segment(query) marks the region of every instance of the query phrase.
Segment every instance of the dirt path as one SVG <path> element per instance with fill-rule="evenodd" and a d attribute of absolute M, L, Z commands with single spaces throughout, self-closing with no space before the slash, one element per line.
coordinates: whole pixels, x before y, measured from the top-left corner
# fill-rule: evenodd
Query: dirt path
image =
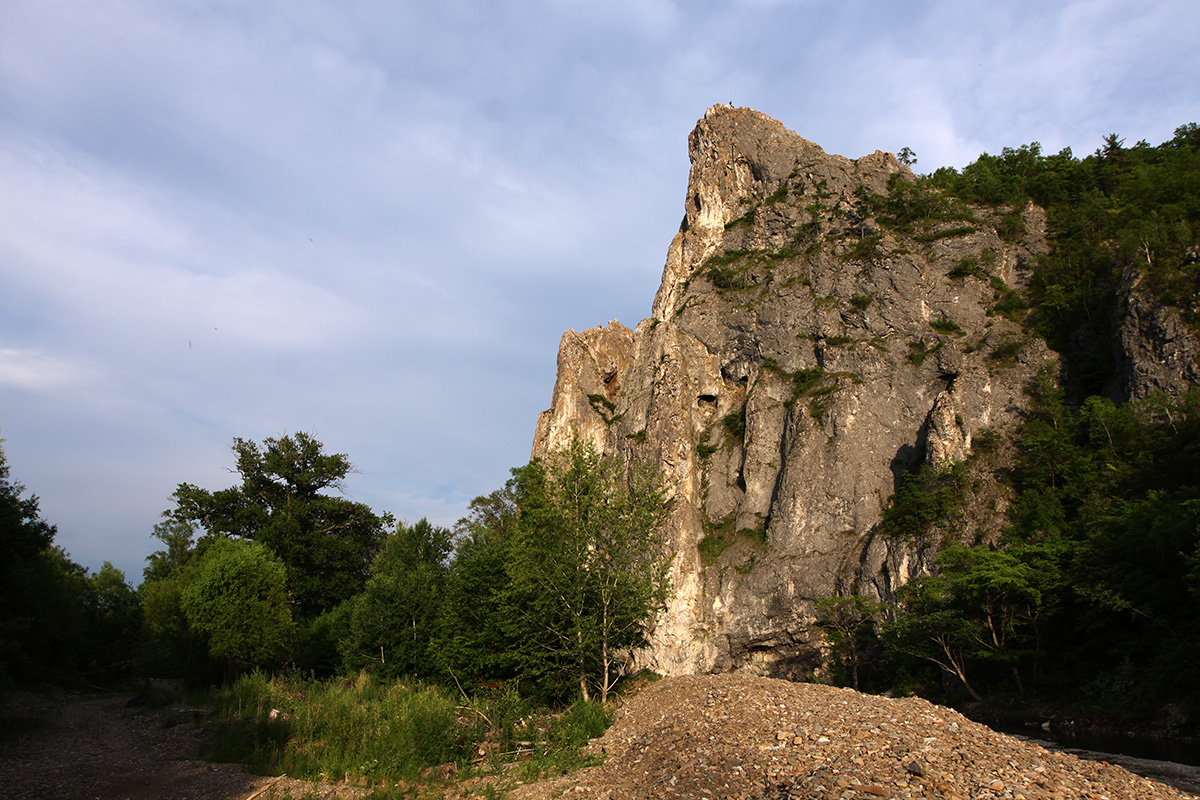
<path fill-rule="evenodd" d="M 120 800 L 204 798 L 244 798 L 271 779 L 247 774 L 240 767 L 196 761 L 199 732 L 190 725 L 168 725 L 166 712 L 138 713 L 126 707 L 129 695 L 87 700 L 65 696 L 53 699 L 25 693 L 6 697 L 3 717 L 6 724 L 41 718 L 47 722 L 0 745 L 0 794 L 9 799 L 50 800 Z"/>

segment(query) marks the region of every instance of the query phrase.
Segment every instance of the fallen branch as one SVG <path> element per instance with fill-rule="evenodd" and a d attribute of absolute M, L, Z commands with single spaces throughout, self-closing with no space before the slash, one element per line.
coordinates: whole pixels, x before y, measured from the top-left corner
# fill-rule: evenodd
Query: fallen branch
<path fill-rule="evenodd" d="M 255 791 L 243 800 L 254 800 L 280 781 L 284 779 L 287 775 L 280 775 L 272 780 L 261 788 Z"/>

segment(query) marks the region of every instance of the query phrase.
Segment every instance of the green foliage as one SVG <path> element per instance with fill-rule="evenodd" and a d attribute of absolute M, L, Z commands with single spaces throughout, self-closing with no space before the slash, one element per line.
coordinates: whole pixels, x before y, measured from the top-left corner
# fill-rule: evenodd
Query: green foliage
<path fill-rule="evenodd" d="M 930 327 L 939 333 L 948 335 L 961 336 L 965 335 L 965 331 L 956 323 L 951 319 L 943 317 L 935 320 L 930 320 Z"/>
<path fill-rule="evenodd" d="M 603 394 L 590 394 L 587 396 L 590 405 L 601 417 L 608 426 L 619 422 L 623 415 L 615 414 L 616 405 Z"/>
<path fill-rule="evenodd" d="M 144 580 L 138 590 L 144 625 L 143 643 L 139 653 L 140 668 L 144 674 L 173 678 L 182 678 L 194 683 L 203 683 L 220 678 L 219 666 L 212 661 L 206 639 L 191 626 L 183 607 L 183 591 L 195 574 L 194 566 L 189 565 L 165 577 Z"/>
<path fill-rule="evenodd" d="M 313 780 L 332 775 L 377 780 L 418 779 L 424 769 L 450 762 L 466 763 L 473 743 L 483 735 L 479 725 L 460 725 L 455 699 L 445 691 L 418 684 L 377 682 L 364 675 L 355 680 L 318 681 L 270 678 L 259 671 L 243 676 L 217 695 L 219 721 L 204 755 L 210 760 L 246 762 L 261 772 L 288 775 Z"/>
<path fill-rule="evenodd" d="M 595 687 L 603 701 L 621 676 L 626 663 L 622 652 L 643 643 L 650 616 L 665 604 L 669 591 L 668 555 L 661 530 L 666 505 L 657 477 L 643 470 L 628 471 L 620 461 L 602 458 L 590 444 L 576 439 L 565 449 L 526 469 L 520 521 L 508 568 L 511 585 L 509 600 L 532 641 L 542 641 L 544 650 L 533 666 L 562 691 L 573 682 L 585 701 Z"/>
<path fill-rule="evenodd" d="M 741 216 L 732 220 L 725 225 L 725 230 L 730 230 L 739 227 L 752 227 L 756 215 L 757 209 L 752 207 L 748 212 Z"/>
<path fill-rule="evenodd" d="M 1200 705 L 1193 645 L 1200 635 L 1200 474 L 1200 389 L 1173 397 L 1160 395 L 1119 406 L 1101 397 L 1090 397 L 1079 407 L 1071 407 L 1050 373 L 1043 373 L 1030 389 L 1035 405 L 1017 439 L 1019 461 L 1011 476 L 1014 491 L 1005 538 L 992 546 L 948 547 L 937 557 L 933 574 L 914 580 L 897 592 L 896 618 L 884 631 L 883 643 L 890 653 L 937 665 L 950 682 L 978 699 L 1024 693 L 1132 716 L 1153 714 L 1167 704 L 1192 716 Z M 955 531 L 966 480 L 952 471 L 922 467 L 907 478 L 883 517 L 886 533 Z M 991 452 L 999 446 L 999 436 L 983 429 L 972 438 L 976 452 Z"/>
<path fill-rule="evenodd" d="M 869 307 L 873 300 L 872 296 L 859 294 L 851 294 L 849 301 L 852 307 L 859 312 L 864 311 Z"/>
<path fill-rule="evenodd" d="M 842 256 L 845 260 L 860 261 L 870 261 L 881 257 L 882 253 L 880 246 L 883 237 L 881 233 L 859 237 L 854 243 Z"/>
<path fill-rule="evenodd" d="M 987 281 L 991 277 L 981 266 L 977 257 L 968 255 L 963 257 L 956 262 L 954 266 L 948 274 L 948 277 L 953 278 L 977 277 Z"/>
<path fill-rule="evenodd" d="M 351 678 L 321 681 L 297 677 L 271 677 L 259 672 L 246 674 L 212 696 L 218 712 L 203 754 L 208 760 L 244 762 L 262 774 L 284 774 L 312 781 L 332 777 L 374 787 L 374 796 L 388 796 L 388 786 L 405 786 L 404 797 L 414 796 L 444 780 L 433 768 L 454 763 L 460 774 L 506 774 L 526 782 L 598 763 L 579 750 L 587 741 L 602 734 L 611 722 L 610 714 L 597 702 L 578 702 L 562 713 L 536 708 L 504 684 L 472 697 L 455 697 L 439 687 L 409 681 L 389 682 L 363 674 Z"/>
<path fill-rule="evenodd" d="M 945 167 L 926 179 L 930 185 L 965 201 L 999 207 L 1002 213 L 1000 231 L 1007 239 L 1019 234 L 1023 225 L 1017 212 L 1031 200 L 1046 209 L 1054 246 L 1050 254 L 1034 265 L 1032 301 L 1037 330 L 1072 361 L 1077 383 L 1072 389 L 1081 397 L 1100 392 L 1113 369 L 1110 350 L 1089 343 L 1110 341 L 1117 314 L 1112 313 L 1124 272 L 1131 267 L 1143 277 L 1141 285 L 1166 305 L 1176 306 L 1193 325 L 1198 323 L 1195 300 L 1200 289 L 1200 270 L 1186 257 L 1200 233 L 1200 146 L 1193 123 L 1176 129 L 1174 139 L 1155 147 L 1143 144 L 1126 149 L 1118 137 L 1108 136 L 1102 149 L 1081 160 L 1068 149 L 1047 157 L 1037 142 L 1014 149 L 1006 147 L 999 156 L 984 154 L 960 172 Z M 999 312 L 1015 320 L 1022 312 L 1015 298 L 1007 298 Z"/>
<path fill-rule="evenodd" d="M 920 367 L 928 356 L 935 354 L 942 346 L 941 342 L 931 347 L 923 340 L 908 342 L 908 353 L 905 359 L 915 367 Z"/>
<path fill-rule="evenodd" d="M 734 528 L 734 520 L 731 518 L 720 523 L 705 522 L 705 535 L 697 544 L 703 566 L 712 566 L 720 557 L 735 541 Z"/>
<path fill-rule="evenodd" d="M 723 426 L 728 434 L 736 439 L 740 440 L 744 437 L 746 427 L 745 406 L 743 405 L 739 410 L 726 414 L 722 419 Z"/>
<path fill-rule="evenodd" d="M 704 442 L 697 443 L 696 449 L 697 455 L 702 459 L 707 459 L 717 452 L 720 448 L 720 444 L 711 444 Z"/>
<path fill-rule="evenodd" d="M 772 206 L 784 201 L 787 197 L 789 193 L 789 187 L 787 183 L 784 183 L 777 188 L 771 195 L 766 198 L 763 205 Z"/>
<path fill-rule="evenodd" d="M 342 643 L 345 667 L 352 672 L 365 669 L 386 677 L 412 676 L 433 677 L 437 674 L 434 644 L 440 623 L 440 612 L 449 557 L 452 549 L 452 535 L 448 529 L 437 527 L 423 519 L 413 525 L 398 522 L 394 532 L 385 539 L 371 567 L 371 575 L 362 594 L 352 601 L 348 634 Z"/>
<path fill-rule="evenodd" d="M 88 577 L 88 601 L 85 613 L 90 640 L 89 651 L 93 679 L 103 678 L 111 679 L 126 676 L 133 667 L 132 654 L 141 638 L 142 628 L 142 615 L 138 595 L 126 581 L 123 573 L 106 560 L 100 570 Z"/>
<path fill-rule="evenodd" d="M 262 543 L 219 537 L 211 542 L 199 557 L 194 574 L 181 590 L 180 605 L 191 628 L 202 636 L 212 657 L 224 665 L 228 673 L 237 673 L 252 667 L 278 665 L 289 655 L 294 628 L 287 589 L 286 571 L 281 561 Z"/>
<path fill-rule="evenodd" d="M 519 614 L 511 603 L 509 569 L 520 523 L 520 508 L 530 477 L 527 467 L 516 470 L 504 488 L 471 501 L 469 515 L 456 525 L 455 549 L 446 579 L 441 616 L 442 633 L 437 645 L 437 663 L 449 677 L 469 690 L 520 678 L 524 689 L 530 694 L 545 693 L 542 681 L 525 669 L 525 664 L 536 661 L 538 653 L 530 651 L 538 646 L 524 635 Z"/>
<path fill-rule="evenodd" d="M 516 470 L 504 490 L 472 503 L 472 515 L 459 524 L 458 540 L 447 578 L 442 637 L 437 648 L 448 675 L 468 688 L 490 682 L 520 679 L 522 691 L 555 702 L 575 695 L 587 700 L 595 690 L 603 700 L 623 674 L 628 649 L 642 645 L 651 615 L 664 604 L 669 591 L 668 560 L 661 528 L 666 506 L 655 475 L 610 458 L 601 458 L 592 446 L 575 440 L 568 448 Z"/>
<path fill-rule="evenodd" d="M 263 448 L 250 441 L 235 438 L 233 448 L 241 485 L 213 492 L 188 484 L 180 484 L 173 497 L 177 507 L 168 513 L 171 520 L 204 528 L 207 537 L 230 536 L 260 542 L 278 556 L 286 567 L 288 587 L 302 619 L 310 619 L 359 593 L 365 585 L 371 556 L 379 546 L 388 517 L 375 515 L 367 506 L 327 492 L 341 492 L 345 477 L 353 468 L 345 454 L 326 454 L 322 444 L 306 432 L 266 439 Z"/>
<path fill-rule="evenodd" d="M 960 220 L 974 221 L 974 215 L 964 203 L 940 190 L 930 181 L 923 179 L 911 182 L 897 172 L 889 180 L 889 191 L 887 196 L 871 195 L 866 198 L 868 208 L 881 225 L 903 233 L 917 234 L 935 224 Z M 956 229 L 959 233 L 947 233 L 941 235 L 962 235 L 961 227 Z"/>
<path fill-rule="evenodd" d="M 912 235 L 913 239 L 919 242 L 927 243 L 947 238 L 952 238 L 969 235 L 975 232 L 976 228 L 972 226 L 953 226 L 953 227 L 938 229 Z"/>
<path fill-rule="evenodd" d="M 904 539 L 925 539 L 936 531 L 948 532 L 953 526 L 953 514 L 961 505 L 969 490 L 969 465 L 965 462 L 946 465 L 922 464 L 905 476 L 900 487 L 884 510 L 882 524 L 887 534 Z"/>
<path fill-rule="evenodd" d="M 857 595 L 850 597 L 837 597 L 816 599 L 817 625 L 825 634 L 833 662 L 844 674 L 848 673 L 850 685 L 857 691 L 860 687 L 860 670 L 864 652 L 874 644 L 876 639 L 874 624 L 885 608 L 883 604 L 871 598 Z"/>
<path fill-rule="evenodd" d="M 0 446 L 0 688 L 15 683 L 76 680 L 81 669 L 91 669 L 96 679 L 111 677 L 111 667 L 135 646 L 137 619 L 136 603 L 119 587 L 124 586 L 123 576 L 108 565 L 92 578 L 84 568 L 70 560 L 66 552 L 52 543 L 57 530 L 41 517 L 37 495 L 26 495 L 24 486 L 11 478 L 6 456 Z"/>

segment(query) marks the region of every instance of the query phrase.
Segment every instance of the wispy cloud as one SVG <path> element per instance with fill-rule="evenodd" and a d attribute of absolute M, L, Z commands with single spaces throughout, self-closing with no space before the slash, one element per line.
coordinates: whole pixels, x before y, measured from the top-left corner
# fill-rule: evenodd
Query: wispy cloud
<path fill-rule="evenodd" d="M 1186 0 L 985 3 L 979 0 L 870 4 L 777 0 L 714 2 L 535 0 L 387 4 L 311 2 L 174 4 L 135 0 L 103 5 L 46 0 L 6 6 L 0 34 L 0 418 L 14 474 L 38 493 L 65 546 L 93 568 L 106 557 L 136 575 L 151 544 L 147 534 L 178 481 L 228 484 L 229 440 L 309 429 L 360 465 L 351 491 L 380 510 L 452 523 L 471 496 L 492 490 L 527 456 L 536 414 L 549 400 L 559 334 L 618 318 L 631 324 L 648 312 L 669 241 L 680 220 L 687 170 L 686 135 L 708 104 L 731 101 L 760 108 L 830 151 L 852 156 L 910 145 L 928 170 L 1033 139 L 1086 152 L 1108 131 L 1157 141 L 1196 115 L 1200 78 L 1191 40 L 1195 11 Z"/>

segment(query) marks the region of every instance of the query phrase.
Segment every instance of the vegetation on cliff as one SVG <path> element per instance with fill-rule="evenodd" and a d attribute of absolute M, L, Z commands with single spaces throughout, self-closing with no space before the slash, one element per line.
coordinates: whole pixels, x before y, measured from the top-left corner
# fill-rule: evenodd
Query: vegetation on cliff
<path fill-rule="evenodd" d="M 1200 388 L 1123 402 L 1111 398 L 1117 381 L 1113 342 L 1119 337 L 1121 295 L 1135 274 L 1155 299 L 1195 326 L 1200 280 L 1200 129 L 1191 123 L 1162 145 L 1125 148 L 1117 136 L 1107 136 L 1104 147 L 1081 161 L 1066 151 L 1045 157 L 1036 143 L 977 160 L 960 172 L 945 168 L 903 186 L 897 197 L 949 195 L 974 203 L 1018 210 L 1031 201 L 1048 209 L 1052 248 L 1032 269 L 1030 327 L 1062 353 L 1067 381 L 1046 372 L 1028 390 L 1034 405 L 1015 437 L 1016 460 L 999 471 L 1013 494 L 1000 540 L 943 549 L 931 574 L 901 588 L 874 651 L 889 663 L 873 679 L 891 685 L 904 674 L 921 693 L 954 697 L 956 686 L 983 702 L 1017 698 L 1079 704 L 1082 709 L 1153 718 L 1177 731 L 1194 730 L 1200 717 L 1200 674 L 1194 658 L 1200 631 Z M 885 512 L 884 525 L 895 536 L 952 535 L 971 491 L 969 464 L 950 467 L 923 466 L 905 481 Z M 921 670 L 921 661 L 938 665 L 934 673 Z"/>

